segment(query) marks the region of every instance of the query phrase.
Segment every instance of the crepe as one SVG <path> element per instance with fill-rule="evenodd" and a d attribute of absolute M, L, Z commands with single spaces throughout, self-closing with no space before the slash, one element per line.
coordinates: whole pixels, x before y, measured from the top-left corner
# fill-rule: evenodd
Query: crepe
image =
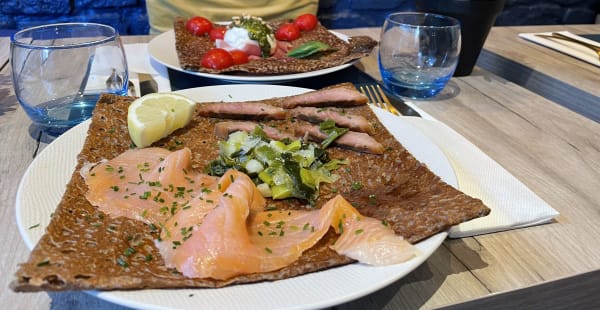
<path fill-rule="evenodd" d="M 270 57 L 251 61 L 245 64 L 232 66 L 224 69 L 218 70 L 202 67 L 201 62 L 203 55 L 215 45 L 208 36 L 195 36 L 185 28 L 186 19 L 179 17 L 174 21 L 174 28 L 177 53 L 181 67 L 186 70 L 210 73 L 228 73 L 258 75 L 275 75 L 308 72 L 333 67 L 344 64 L 368 55 L 377 43 L 376 41 L 367 36 L 360 36 L 350 37 L 348 43 L 330 32 L 320 24 L 312 31 L 304 32 L 300 38 L 291 42 L 292 49 L 310 41 L 320 41 L 338 50 L 315 58 L 299 59 L 287 57 L 283 59 Z M 283 22 L 268 23 L 275 29 Z"/>
<path fill-rule="evenodd" d="M 337 254 L 328 247 L 338 236 L 331 230 L 317 245 L 303 253 L 300 259 L 291 265 L 273 272 L 239 276 L 225 280 L 186 278 L 175 270 L 166 268 L 154 242 L 159 235 L 155 227 L 122 217 L 112 218 L 91 205 L 84 197 L 87 188 L 78 170 L 86 164 L 114 158 L 132 146 L 127 129 L 127 107 L 134 98 L 106 94 L 102 96 L 97 104 L 82 151 L 78 156 L 78 163 L 64 194 L 44 235 L 32 251 L 27 261 L 21 264 L 11 285 L 14 291 L 109 290 L 159 288 L 220 287 L 231 284 L 283 279 L 354 262 L 349 258 Z M 375 129 L 373 136 L 387 148 L 383 155 L 360 153 L 332 146 L 327 150 L 331 158 L 348 158 L 350 162 L 339 175 L 341 179 L 331 184 L 323 184 L 316 208 L 335 195 L 341 194 L 363 214 L 385 221 L 398 233 L 412 243 L 417 242 L 461 222 L 489 214 L 490 210 L 478 199 L 472 198 L 447 184 L 411 155 L 382 125 L 367 105 L 345 109 L 349 113 L 361 115 L 373 122 Z M 188 126 L 153 145 L 170 149 L 190 148 L 194 156 L 194 167 L 201 168 L 217 156 L 218 150 L 214 127 L 219 119 L 195 116 Z M 292 199 L 270 203 L 281 209 L 305 208 L 306 202 Z M 303 121 L 294 122 L 273 120 L 265 124 L 276 127 L 302 125 Z M 280 105 L 282 98 L 263 101 L 269 104 Z M 353 184 L 362 184 L 359 189 Z"/>

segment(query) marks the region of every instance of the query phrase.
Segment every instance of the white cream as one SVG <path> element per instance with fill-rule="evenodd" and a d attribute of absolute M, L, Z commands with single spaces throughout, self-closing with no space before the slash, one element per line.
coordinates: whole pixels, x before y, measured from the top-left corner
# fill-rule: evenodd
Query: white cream
<path fill-rule="evenodd" d="M 216 47 L 223 48 L 229 50 L 246 50 L 248 44 L 254 45 L 260 48 L 258 42 L 249 38 L 249 34 L 247 30 L 243 28 L 238 27 L 234 27 L 225 31 L 224 40 L 216 40 Z"/>

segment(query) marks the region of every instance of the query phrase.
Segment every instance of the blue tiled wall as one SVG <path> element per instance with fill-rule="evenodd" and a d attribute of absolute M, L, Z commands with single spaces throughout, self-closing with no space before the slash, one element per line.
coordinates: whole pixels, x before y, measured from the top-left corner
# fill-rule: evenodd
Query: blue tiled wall
<path fill-rule="evenodd" d="M 28 27 L 47 23 L 81 21 L 102 23 L 110 25 L 118 29 L 121 34 L 147 34 L 149 28 L 144 0 L 2 0 L 0 7 L 0 29 L 22 29 Z"/>
<path fill-rule="evenodd" d="M 594 23 L 597 15 L 600 13 L 600 0 L 547 0 L 543 1 L 531 0 L 506 0 L 504 10 L 496 20 L 496 25 L 508 26 L 511 25 L 536 25 L 559 24 L 587 24 Z"/>
<path fill-rule="evenodd" d="M 2 0 L 0 7 L 0 33 L 7 30 L 22 29 L 30 26 L 53 22 L 84 21 L 103 23 L 111 25 L 118 29 L 121 34 L 144 34 L 148 33 L 149 28 L 145 6 L 145 0 Z M 600 0 L 506 0 L 505 9 L 497 19 L 496 25 L 560 24 L 573 24 L 594 23 L 596 16 L 600 10 Z M 319 17 L 324 25 L 331 28 L 342 28 L 376 26 L 381 26 L 387 13 L 395 11 L 406 11 L 415 9 L 413 0 L 320 0 Z"/>
<path fill-rule="evenodd" d="M 343 28 L 375 26 L 381 26 L 387 14 L 391 12 L 402 11 L 407 11 L 414 10 L 414 4 L 413 0 L 320 0 L 318 15 L 321 23 L 329 28 Z"/>

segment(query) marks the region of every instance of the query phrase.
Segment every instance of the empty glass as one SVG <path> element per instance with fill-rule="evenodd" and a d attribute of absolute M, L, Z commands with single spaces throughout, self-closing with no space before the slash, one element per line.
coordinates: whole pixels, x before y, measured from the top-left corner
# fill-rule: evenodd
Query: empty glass
<path fill-rule="evenodd" d="M 442 90 L 454 73 L 458 60 L 461 42 L 459 21 L 453 18 L 434 14 L 408 12 L 410 13 L 394 13 L 387 16 L 382 29 L 379 50 L 379 67 L 385 86 L 394 93 L 403 97 L 416 98 L 426 98 L 434 96 Z"/>
<path fill-rule="evenodd" d="M 11 38 L 11 60 L 13 84 L 17 98 L 31 120 L 50 134 L 60 134 L 75 125 L 89 118 L 101 93 L 127 94 L 127 84 L 128 80 L 126 59 L 119 35 L 115 29 L 106 25 L 90 23 L 61 23 L 28 28 L 15 33 Z"/>

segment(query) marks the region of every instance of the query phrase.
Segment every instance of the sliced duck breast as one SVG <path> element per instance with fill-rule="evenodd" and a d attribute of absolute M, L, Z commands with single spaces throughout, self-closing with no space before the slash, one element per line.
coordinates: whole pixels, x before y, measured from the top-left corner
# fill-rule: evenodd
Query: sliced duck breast
<path fill-rule="evenodd" d="M 374 129 L 373 125 L 364 117 L 359 115 L 352 115 L 336 109 L 308 107 L 298 107 L 293 109 L 289 110 L 291 116 L 300 119 L 315 123 L 319 123 L 328 120 L 333 120 L 338 126 L 351 129 L 351 130 L 369 133 L 369 134 L 373 133 Z"/>
<path fill-rule="evenodd" d="M 349 131 L 336 139 L 332 144 L 342 147 L 351 149 L 360 152 L 374 154 L 383 154 L 384 150 L 384 146 L 368 134 L 361 132 Z M 319 126 L 313 125 L 301 125 L 296 127 L 295 132 L 296 136 L 305 137 L 311 140 L 320 142 L 327 138 L 327 134 L 320 130 Z"/>
<path fill-rule="evenodd" d="M 368 102 L 368 98 L 363 94 L 358 91 L 352 83 L 342 83 L 329 87 L 297 95 L 284 98 L 282 102 L 282 108 L 290 109 L 300 106 L 327 107 L 325 106 L 347 107 L 364 105 Z"/>
<path fill-rule="evenodd" d="M 270 119 L 281 120 L 287 118 L 287 111 L 281 108 L 256 101 L 250 101 L 246 102 L 221 102 L 198 104 L 197 113 L 202 116 L 209 117 L 234 119 L 253 120 L 259 120 Z"/>

